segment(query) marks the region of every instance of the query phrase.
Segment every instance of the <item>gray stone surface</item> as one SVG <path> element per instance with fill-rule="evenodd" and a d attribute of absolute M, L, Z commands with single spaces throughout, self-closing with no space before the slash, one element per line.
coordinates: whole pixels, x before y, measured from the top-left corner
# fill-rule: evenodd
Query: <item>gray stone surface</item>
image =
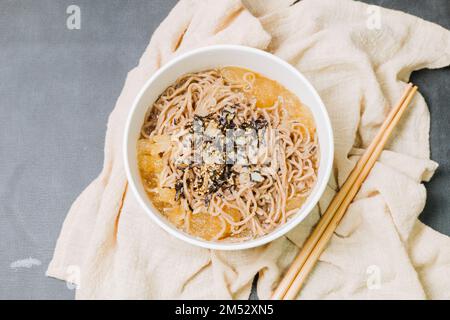
<path fill-rule="evenodd" d="M 152 33 L 176 2 L 175 0 L 109 0 L 105 1 L 73 0 L 0 0 L 0 244 L 0 299 L 71 299 L 75 295 L 63 282 L 48 278 L 44 274 L 51 257 L 62 223 L 71 204 L 76 197 L 99 172 L 102 165 L 104 136 L 107 119 L 122 88 L 127 72 L 135 66 Z M 430 105 L 432 116 L 432 157 L 441 164 L 436 176 L 427 186 L 429 199 L 421 220 L 440 231 L 450 235 L 449 203 L 450 185 L 450 164 L 449 160 L 450 116 L 448 109 L 450 78 L 448 69 L 418 72 L 412 76 Z M 450 6 L 447 0 L 420 1 L 396 0 L 374 1 L 370 2 L 412 13 L 449 28 Z M 67 30 L 66 25 L 66 8 L 72 4 L 80 5 L 82 13 L 81 30 Z M 16 261 L 31 257 L 38 260 L 27 260 L 11 265 Z"/>

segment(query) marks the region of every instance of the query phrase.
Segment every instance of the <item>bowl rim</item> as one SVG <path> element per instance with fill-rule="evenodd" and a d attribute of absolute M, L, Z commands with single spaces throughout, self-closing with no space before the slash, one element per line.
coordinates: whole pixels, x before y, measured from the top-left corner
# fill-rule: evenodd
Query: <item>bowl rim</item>
<path fill-rule="evenodd" d="M 334 141 L 332 125 L 326 108 L 322 100 L 316 90 L 303 74 L 290 64 L 284 60 L 268 52 L 258 49 L 250 47 L 238 45 L 211 45 L 204 47 L 198 48 L 179 55 L 173 58 L 158 69 L 153 74 L 145 83 L 135 98 L 129 111 L 126 121 L 122 148 L 125 172 L 128 184 L 131 188 L 133 193 L 140 205 L 151 219 L 160 227 L 171 235 L 187 243 L 208 249 L 230 251 L 248 249 L 258 247 L 273 241 L 284 235 L 300 224 L 312 211 L 322 196 L 329 181 L 334 160 Z M 159 217 L 160 213 L 153 212 L 153 209 L 147 205 L 137 187 L 135 183 L 140 183 L 131 172 L 129 153 L 128 153 L 132 120 L 140 101 L 148 89 L 150 85 L 175 64 L 192 56 L 208 52 L 226 50 L 243 51 L 247 53 L 259 55 L 266 59 L 272 60 L 296 75 L 305 85 L 317 102 L 324 119 L 324 125 L 327 129 L 328 142 L 326 147 L 329 151 L 330 161 L 322 166 L 324 173 L 323 178 L 316 192 L 312 197 L 308 197 L 300 210 L 307 206 L 308 208 L 301 214 L 296 215 L 283 225 L 277 228 L 268 234 L 258 238 L 241 242 L 219 242 L 209 241 L 189 235 L 175 227 L 169 226 L 170 221 L 163 221 L 164 217 Z"/>

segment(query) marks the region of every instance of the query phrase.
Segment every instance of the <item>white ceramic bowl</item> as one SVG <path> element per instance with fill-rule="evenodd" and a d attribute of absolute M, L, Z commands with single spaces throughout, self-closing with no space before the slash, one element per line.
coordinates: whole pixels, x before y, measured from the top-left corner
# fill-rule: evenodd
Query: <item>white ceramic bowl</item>
<path fill-rule="evenodd" d="M 252 248 L 265 244 L 285 234 L 299 224 L 309 214 L 320 198 L 327 184 L 332 168 L 334 150 L 332 129 L 327 112 L 317 92 L 301 73 L 288 63 L 269 53 L 248 47 L 229 45 L 218 45 L 198 49 L 176 57 L 161 68 L 148 80 L 136 98 L 130 112 L 126 127 L 124 142 L 124 160 L 127 177 L 131 188 L 139 202 L 147 213 L 159 226 L 172 235 L 188 243 L 202 247 L 219 250 L 235 250 Z M 183 232 L 171 224 L 152 204 L 145 192 L 140 176 L 137 163 L 137 143 L 147 110 L 164 90 L 183 74 L 197 71 L 226 66 L 236 66 L 249 69 L 278 82 L 297 95 L 304 104 L 311 110 L 315 120 L 320 148 L 320 162 L 317 182 L 312 192 L 297 214 L 293 215 L 286 224 L 279 227 L 269 234 L 256 239 L 237 243 L 214 242 L 200 239 Z"/>

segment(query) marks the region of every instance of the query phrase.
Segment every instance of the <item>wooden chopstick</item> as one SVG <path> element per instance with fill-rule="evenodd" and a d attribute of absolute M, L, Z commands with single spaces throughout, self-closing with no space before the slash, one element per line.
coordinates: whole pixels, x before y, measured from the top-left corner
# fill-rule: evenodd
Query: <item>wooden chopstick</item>
<path fill-rule="evenodd" d="M 334 198 L 291 266 L 273 294 L 272 299 L 291 299 L 295 298 L 303 283 L 306 277 L 312 269 L 314 265 L 352 200 L 380 154 L 388 138 L 417 90 L 417 87 L 413 87 L 410 83 L 406 88 L 405 92 L 396 106 L 391 110 L 376 136 L 356 165 L 352 172 L 340 190 Z"/>
<path fill-rule="evenodd" d="M 390 135 L 417 91 L 417 87 L 415 85 L 409 93 L 406 99 L 385 131 L 378 144 L 358 177 L 346 196 L 327 227 L 324 233 L 303 265 L 284 297 L 285 300 L 294 299 L 297 295 L 306 279 L 326 246 L 353 199 L 380 155 Z"/>
<path fill-rule="evenodd" d="M 273 294 L 272 299 L 282 299 L 302 266 L 328 225 L 350 189 L 354 183 L 368 160 L 381 139 L 386 129 L 405 101 L 412 87 L 412 84 L 408 84 L 403 95 L 397 105 L 391 110 L 374 139 L 358 162 L 348 178 L 340 190 L 333 199 L 317 225 L 304 245 L 296 258 Z"/>
<path fill-rule="evenodd" d="M 272 299 L 282 299 L 302 266 L 330 222 L 334 214 L 341 204 L 343 200 L 360 173 L 362 169 L 380 140 L 384 132 L 407 97 L 412 87 L 412 84 L 408 84 L 403 95 L 397 105 L 391 110 L 374 139 L 358 162 L 353 170 L 339 191 L 335 196 L 325 212 L 322 216 L 319 222 L 303 246 L 301 250 L 281 281 L 277 288 L 272 295 Z"/>

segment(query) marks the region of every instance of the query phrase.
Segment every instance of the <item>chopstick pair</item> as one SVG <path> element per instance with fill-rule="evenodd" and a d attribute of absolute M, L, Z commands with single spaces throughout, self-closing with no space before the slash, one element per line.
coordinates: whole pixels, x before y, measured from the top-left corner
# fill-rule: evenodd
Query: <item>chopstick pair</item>
<path fill-rule="evenodd" d="M 356 194 L 380 155 L 390 135 L 414 96 L 418 88 L 409 83 L 405 91 L 397 105 L 391 110 L 374 139 L 358 162 L 338 193 L 337 193 L 290 267 L 272 295 L 272 299 L 277 300 L 291 300 L 296 298 L 305 281 L 327 244 Z"/>

